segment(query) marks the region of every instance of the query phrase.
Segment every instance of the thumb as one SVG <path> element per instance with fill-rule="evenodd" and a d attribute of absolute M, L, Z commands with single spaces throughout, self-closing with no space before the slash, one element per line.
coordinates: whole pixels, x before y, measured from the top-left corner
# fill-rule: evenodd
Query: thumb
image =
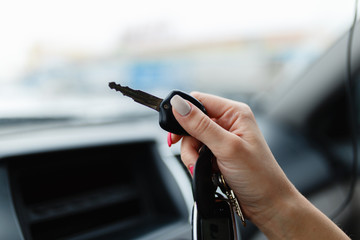
<path fill-rule="evenodd" d="M 179 95 L 175 95 L 170 101 L 173 111 L 174 116 L 181 126 L 192 136 L 200 141 L 206 145 L 214 152 L 217 148 L 221 148 L 224 139 L 226 139 L 229 133 L 224 129 L 218 125 L 206 115 L 202 111 L 192 104 L 185 100 L 181 97 Z"/>

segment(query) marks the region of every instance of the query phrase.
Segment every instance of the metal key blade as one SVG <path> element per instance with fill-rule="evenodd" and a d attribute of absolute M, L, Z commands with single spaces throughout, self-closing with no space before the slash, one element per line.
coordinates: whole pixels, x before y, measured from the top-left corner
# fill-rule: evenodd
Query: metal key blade
<path fill-rule="evenodd" d="M 147 93 L 140 90 L 135 90 L 130 88 L 126 86 L 122 86 L 119 84 L 114 83 L 116 82 L 110 82 L 109 85 L 110 88 L 120 92 L 125 96 L 127 96 L 131 98 L 136 102 L 153 109 L 157 111 L 159 111 L 160 107 L 160 103 L 164 100 L 162 99 Z"/>

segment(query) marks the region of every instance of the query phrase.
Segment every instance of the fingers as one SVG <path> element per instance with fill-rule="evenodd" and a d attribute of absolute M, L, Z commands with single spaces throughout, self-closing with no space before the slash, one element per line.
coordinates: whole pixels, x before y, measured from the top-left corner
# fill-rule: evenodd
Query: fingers
<path fill-rule="evenodd" d="M 191 95 L 193 96 L 202 103 L 207 111 L 207 115 L 211 118 L 216 118 L 216 119 L 225 114 L 231 107 L 236 106 L 241 108 L 242 103 L 241 103 L 227 99 L 217 96 L 214 95 L 197 92 L 192 92 Z"/>
<path fill-rule="evenodd" d="M 177 95 L 170 100 L 174 115 L 179 123 L 192 137 L 184 137 L 181 149 L 183 162 L 188 167 L 194 165 L 198 156 L 198 150 L 202 143 L 208 146 L 217 157 L 221 156 L 223 160 L 230 159 L 232 153 L 238 152 L 240 147 L 244 145 L 244 141 L 253 139 L 252 135 L 249 137 L 244 136 L 252 129 L 256 129 L 256 122 L 250 108 L 245 104 L 233 101 L 207 94 L 198 93 L 194 92 L 193 96 L 201 101 L 205 107 L 209 115 L 206 115 L 200 110 L 192 104 Z M 180 140 L 182 136 L 171 134 L 170 137 L 173 144 Z"/>
<path fill-rule="evenodd" d="M 182 141 L 181 144 L 181 158 L 185 166 L 189 169 L 191 169 L 191 167 L 195 166 L 196 161 L 198 158 L 199 154 L 199 150 L 202 145 L 202 143 L 194 138 L 190 136 L 185 136 Z"/>
<path fill-rule="evenodd" d="M 175 134 L 169 132 L 168 135 L 168 143 L 169 147 L 173 144 L 175 144 L 181 140 L 183 136 L 182 136 Z"/>
<path fill-rule="evenodd" d="M 251 127 L 255 127 L 257 126 L 255 118 L 250 108 L 247 104 L 240 102 L 234 101 L 220 97 L 209 94 L 206 94 L 197 92 L 193 92 L 192 95 L 202 103 L 207 111 L 207 115 L 215 121 L 219 125 L 226 130 L 235 134 L 241 136 L 244 129 L 243 127 L 246 126 L 246 128 Z"/>
<path fill-rule="evenodd" d="M 181 126 L 192 136 L 202 142 L 214 151 L 215 150 L 220 148 L 223 142 L 218 140 L 228 139 L 228 132 L 213 121 L 199 109 L 176 94 L 170 101 L 173 108 L 173 113 L 175 117 Z"/>
<path fill-rule="evenodd" d="M 238 127 L 238 122 L 240 121 L 244 122 L 249 120 L 256 124 L 255 119 L 250 108 L 246 104 L 230 100 L 209 94 L 202 93 L 198 92 L 192 92 L 191 94 L 202 103 L 207 111 L 207 115 L 214 121 L 219 125 L 226 130 L 234 133 L 240 136 L 243 129 Z M 172 133 L 170 137 L 172 145 L 176 143 L 183 137 Z M 236 127 L 236 132 L 232 130 Z"/>

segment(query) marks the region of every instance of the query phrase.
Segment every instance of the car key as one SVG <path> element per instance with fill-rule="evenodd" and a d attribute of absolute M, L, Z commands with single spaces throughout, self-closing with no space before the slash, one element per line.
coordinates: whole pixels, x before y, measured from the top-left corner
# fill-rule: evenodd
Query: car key
<path fill-rule="evenodd" d="M 124 95 L 129 97 L 133 99 L 134 101 L 153 109 L 159 112 L 159 123 L 162 128 L 167 131 L 175 134 L 182 135 L 189 135 L 181 126 L 176 120 L 172 112 L 172 107 L 170 103 L 171 98 L 175 95 L 178 95 L 185 99 L 189 101 L 197 107 L 206 114 L 205 107 L 196 99 L 190 95 L 181 91 L 175 90 L 170 93 L 166 98 L 162 99 L 147 93 L 139 90 L 135 90 L 125 86 L 121 86 L 121 85 L 114 82 L 110 82 L 109 85 L 110 88 L 120 92 Z"/>
<path fill-rule="evenodd" d="M 204 145 L 199 154 L 199 158 L 195 167 L 194 174 L 194 197 L 195 201 L 193 211 L 193 239 L 211 240 L 222 239 L 237 240 L 240 236 L 237 231 L 237 223 L 234 214 L 233 204 L 226 199 L 215 195 L 216 187 L 211 179 L 212 173 L 211 160 L 214 156 L 208 147 Z M 172 112 L 172 108 L 170 101 L 174 95 L 178 95 L 192 103 L 206 114 L 205 108 L 198 100 L 183 92 L 179 91 L 172 91 L 166 98 L 162 99 L 142 91 L 138 90 L 134 90 L 128 87 L 113 82 L 109 82 L 109 87 L 121 92 L 126 96 L 131 97 L 134 101 L 153 109 L 159 112 L 159 120 L 160 126 L 165 130 L 180 135 L 189 135 L 180 125 L 176 120 Z"/>

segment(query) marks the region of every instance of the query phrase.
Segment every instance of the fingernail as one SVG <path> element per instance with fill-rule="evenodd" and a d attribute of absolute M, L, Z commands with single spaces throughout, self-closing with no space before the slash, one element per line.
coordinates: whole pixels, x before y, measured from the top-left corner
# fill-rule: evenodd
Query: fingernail
<path fill-rule="evenodd" d="M 193 176 L 194 165 L 193 167 L 193 165 L 189 165 L 189 167 L 188 168 L 192 176 Z"/>
<path fill-rule="evenodd" d="M 177 112 L 183 116 L 185 116 L 190 112 L 191 108 L 191 107 L 183 98 L 178 95 L 175 95 L 171 98 L 170 102 L 172 106 Z"/>
<path fill-rule="evenodd" d="M 168 131 L 167 140 L 168 146 L 171 147 L 172 143 L 171 133 L 169 132 Z"/>

